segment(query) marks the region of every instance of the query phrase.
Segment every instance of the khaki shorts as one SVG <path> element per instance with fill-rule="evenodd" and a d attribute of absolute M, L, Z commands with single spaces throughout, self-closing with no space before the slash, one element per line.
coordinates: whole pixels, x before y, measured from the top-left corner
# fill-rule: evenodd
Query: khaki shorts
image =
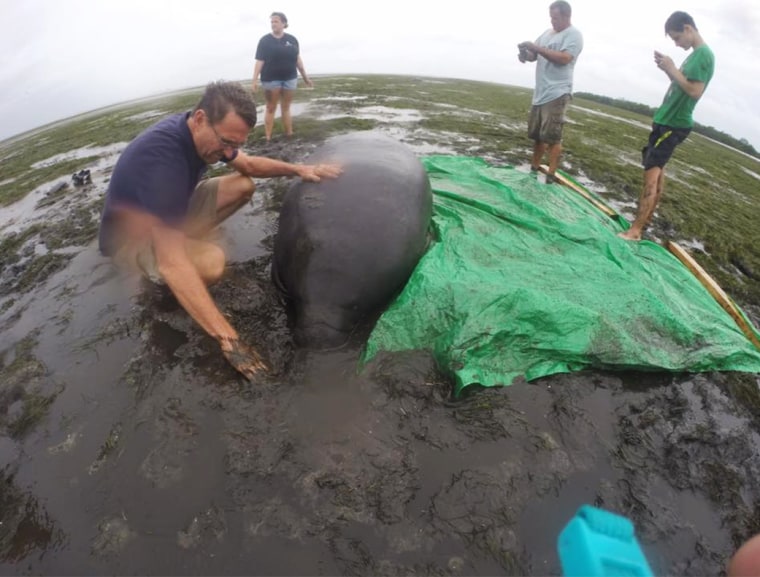
<path fill-rule="evenodd" d="M 153 246 L 151 242 L 147 242 L 138 246 L 124 245 L 112 258 L 117 265 L 139 270 L 145 278 L 158 285 L 165 284 L 158 270 Z M 217 211 L 217 192 L 219 187 L 220 177 L 216 177 L 203 180 L 197 185 L 190 199 L 187 214 L 187 219 L 196 222 L 207 223 L 212 226 L 216 223 Z"/>
<path fill-rule="evenodd" d="M 566 94 L 558 98 L 542 105 L 536 105 L 532 106 L 528 123 L 528 135 L 533 141 L 550 144 L 556 144 L 561 143 L 566 109 L 571 99 L 570 94 Z"/>

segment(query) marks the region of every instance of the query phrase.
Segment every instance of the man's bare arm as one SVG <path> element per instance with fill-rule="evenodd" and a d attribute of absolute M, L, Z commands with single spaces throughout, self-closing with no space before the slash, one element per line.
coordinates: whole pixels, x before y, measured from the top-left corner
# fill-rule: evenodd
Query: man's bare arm
<path fill-rule="evenodd" d="M 295 164 L 260 156 L 252 156 L 240 151 L 233 161 L 228 164 L 246 176 L 262 178 L 284 176 L 293 177 L 298 177 L 308 181 L 317 182 L 324 178 L 336 178 L 342 171 L 341 167 L 335 164 L 327 163 L 313 165 L 303 164 Z"/>
<path fill-rule="evenodd" d="M 553 50 L 538 45 L 533 42 L 527 42 L 520 43 L 526 50 L 535 54 L 543 57 L 555 64 L 563 66 L 568 64 L 573 61 L 573 55 L 569 52 L 565 51 Z M 529 57 L 527 60 L 531 60 Z"/>
<path fill-rule="evenodd" d="M 698 81 L 688 79 L 677 67 L 671 58 L 655 50 L 654 55 L 655 62 L 658 67 L 666 73 L 670 80 L 676 82 L 684 91 L 687 95 L 697 101 L 705 91 L 705 83 Z"/>
<path fill-rule="evenodd" d="M 192 318 L 210 335 L 218 340 L 225 338 L 238 338 L 237 333 L 215 305 L 201 276 L 187 253 L 186 242 L 187 237 L 180 231 L 164 226 L 152 228 L 152 240 L 158 271 L 179 302 Z"/>
<path fill-rule="evenodd" d="M 268 368 L 257 352 L 240 341 L 238 334 L 218 308 L 211 297 L 203 280 L 187 252 L 186 243 L 187 237 L 180 231 L 166 227 L 155 226 L 152 230 L 152 240 L 158 271 L 161 276 L 180 304 L 195 321 L 211 336 L 219 343 L 223 353 L 230 363 L 247 378 L 251 379 L 260 371 L 264 371 Z"/>

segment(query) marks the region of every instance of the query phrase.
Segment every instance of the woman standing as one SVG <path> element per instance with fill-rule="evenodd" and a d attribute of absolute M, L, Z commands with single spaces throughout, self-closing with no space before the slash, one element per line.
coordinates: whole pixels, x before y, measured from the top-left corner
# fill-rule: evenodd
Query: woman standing
<path fill-rule="evenodd" d="M 280 12 L 273 12 L 270 17 L 272 32 L 262 37 L 258 44 L 255 57 L 256 61 L 254 70 L 252 88 L 255 93 L 258 88 L 259 75 L 264 90 L 266 106 L 265 117 L 265 141 L 270 141 L 272 133 L 275 113 L 279 102 L 285 134 L 290 137 L 293 133 L 290 108 L 297 85 L 299 71 L 306 85 L 312 88 L 313 84 L 306 73 L 300 54 L 298 40 L 293 36 L 284 32 L 288 25 L 287 17 Z"/>

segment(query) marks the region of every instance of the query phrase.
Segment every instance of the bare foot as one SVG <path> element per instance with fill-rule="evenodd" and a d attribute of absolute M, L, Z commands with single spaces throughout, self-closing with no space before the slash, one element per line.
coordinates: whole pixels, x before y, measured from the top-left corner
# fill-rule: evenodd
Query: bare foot
<path fill-rule="evenodd" d="M 223 339 L 220 343 L 223 354 L 230 364 L 247 379 L 251 382 L 261 372 L 269 372 L 269 367 L 256 350 L 238 339 Z"/>
<path fill-rule="evenodd" d="M 616 235 L 626 240 L 633 241 L 640 241 L 641 239 L 641 235 L 634 232 L 634 233 L 631 232 L 631 228 L 627 231 L 622 232 Z"/>

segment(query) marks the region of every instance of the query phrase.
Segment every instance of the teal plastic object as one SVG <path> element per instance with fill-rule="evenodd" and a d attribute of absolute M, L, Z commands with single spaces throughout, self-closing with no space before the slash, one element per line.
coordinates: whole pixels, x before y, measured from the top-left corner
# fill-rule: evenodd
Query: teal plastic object
<path fill-rule="evenodd" d="M 561 532 L 558 539 L 558 551 L 564 577 L 654 577 L 651 569 L 635 536 L 634 526 L 628 518 L 588 505 L 583 505 Z"/>

